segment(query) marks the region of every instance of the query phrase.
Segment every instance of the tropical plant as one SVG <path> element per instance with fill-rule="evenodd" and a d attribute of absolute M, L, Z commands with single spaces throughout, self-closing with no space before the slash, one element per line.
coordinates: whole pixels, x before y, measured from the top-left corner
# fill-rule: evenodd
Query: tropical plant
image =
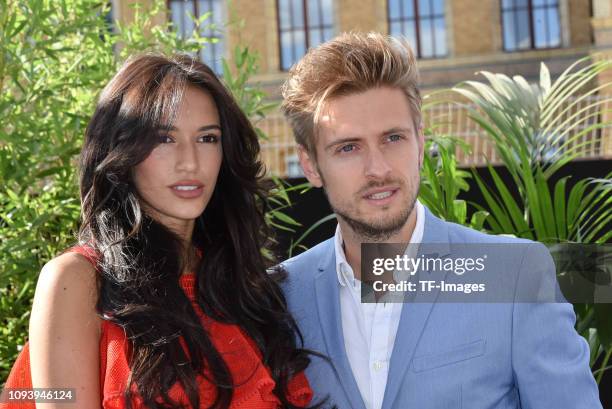
<path fill-rule="evenodd" d="M 460 105 L 469 112 L 469 116 L 495 144 L 496 151 L 514 183 L 509 187 L 492 166 L 487 167 L 494 184 L 489 187 L 474 170 L 474 178 L 484 198 L 484 204 L 473 204 L 478 210 L 488 212 L 485 225 L 491 232 L 509 234 L 546 243 L 606 243 L 612 236 L 609 226 L 612 219 L 612 172 L 602 178 L 589 178 L 575 181 L 569 176 L 554 181 L 553 176 L 564 166 L 581 155 L 585 148 L 598 143 L 597 138 L 590 137 L 611 124 L 602 120 L 610 111 L 605 108 L 612 99 L 608 97 L 593 98 L 600 90 L 610 87 L 611 83 L 596 84 L 602 73 L 612 68 L 612 61 L 604 59 L 592 61 L 588 58 L 577 61 L 568 68 L 553 82 L 546 65 L 541 64 L 539 84 L 529 84 L 521 75 L 510 78 L 506 75 L 482 72 L 488 83 L 468 80 L 452 89 L 470 103 Z M 612 304 L 575 304 L 578 332 L 586 338 L 592 348 L 591 365 L 602 362 L 595 371 L 599 382 L 612 354 Z"/>
<path fill-rule="evenodd" d="M 478 230 L 482 230 L 484 221 L 489 214 L 483 210 L 474 211 L 468 221 L 468 205 L 466 201 L 458 198 L 461 192 L 467 192 L 470 187 L 468 180 L 472 177 L 468 171 L 458 168 L 456 157 L 456 150 L 460 149 L 467 153 L 471 150 L 469 145 L 459 139 L 446 136 L 437 136 L 433 131 L 435 126 L 426 131 L 427 139 L 421 175 L 421 182 L 419 194 L 419 200 L 435 214 L 444 220 L 469 226 Z"/>

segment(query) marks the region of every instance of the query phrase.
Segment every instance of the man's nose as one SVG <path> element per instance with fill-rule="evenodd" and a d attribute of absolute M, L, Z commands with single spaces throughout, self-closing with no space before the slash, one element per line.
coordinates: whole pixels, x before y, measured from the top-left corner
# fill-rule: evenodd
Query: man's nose
<path fill-rule="evenodd" d="M 366 157 L 365 172 L 366 176 L 381 179 L 387 177 L 391 172 L 391 167 L 389 164 L 387 159 L 381 149 L 377 148 L 372 148 L 374 149 L 369 149 L 368 153 Z"/>

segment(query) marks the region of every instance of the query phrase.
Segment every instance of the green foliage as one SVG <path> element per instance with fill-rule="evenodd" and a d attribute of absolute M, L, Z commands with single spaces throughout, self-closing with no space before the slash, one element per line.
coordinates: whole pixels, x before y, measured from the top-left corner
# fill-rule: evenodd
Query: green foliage
<path fill-rule="evenodd" d="M 336 213 L 331 213 L 318 220 L 314 223 L 307 229 L 295 240 L 291 242 L 288 253 L 289 258 L 293 256 L 293 252 L 297 249 L 307 250 L 307 249 L 302 243 L 304 239 L 316 229 L 320 226 L 330 221 L 336 221 Z"/>
<path fill-rule="evenodd" d="M 549 71 L 545 64 L 541 65 L 540 79 L 539 84 L 529 84 L 521 75 L 510 78 L 506 75 L 481 72 L 488 82 L 468 81 L 453 88 L 455 92 L 463 96 L 476 105 L 477 109 L 470 109 L 470 116 L 487 134 L 496 144 L 496 150 L 518 185 L 522 188 L 521 175 L 540 168 L 546 179 L 566 164 L 579 156 L 583 150 L 593 144 L 598 144 L 596 140 L 581 142 L 582 138 L 595 130 L 604 128 L 607 124 L 596 120 L 604 111 L 606 105 L 611 99 L 607 98 L 591 101 L 589 97 L 596 96 L 598 91 L 611 85 L 610 83 L 592 86 L 601 73 L 612 68 L 612 61 L 608 59 L 592 62 L 587 58 L 577 61 L 569 67 L 552 84 Z"/>
<path fill-rule="evenodd" d="M 260 70 L 257 63 L 259 57 L 257 54 L 249 50 L 248 47 L 235 47 L 233 58 L 234 70 L 231 69 L 227 61 L 223 61 L 223 78 L 228 87 L 232 90 L 235 97 L 244 111 L 249 115 L 255 125 L 261 120 L 272 110 L 277 107 L 278 104 L 274 102 L 265 102 L 266 95 L 257 84 L 250 84 L 249 79 Z M 256 126 L 256 131 L 261 139 L 265 140 L 267 137 L 261 129 Z"/>
<path fill-rule="evenodd" d="M 484 221 L 488 215 L 486 211 L 480 210 L 473 213 L 469 221 L 468 220 L 466 200 L 458 199 L 460 192 L 469 190 L 468 180 L 471 176 L 469 172 L 457 168 L 456 155 L 457 146 L 467 152 L 470 148 L 464 141 L 449 137 L 436 137 L 432 134 L 432 130 L 427 131 L 428 136 L 421 174 L 421 183 L 419 195 L 420 201 L 439 217 L 447 221 L 467 225 L 478 230 L 482 230 Z"/>
<path fill-rule="evenodd" d="M 612 220 L 609 180 L 578 181 L 568 193 L 566 179 L 559 180 L 551 192 L 548 186 L 549 178 L 568 162 L 577 158 L 587 145 L 599 143 L 596 139 L 583 141 L 585 136 L 608 125 L 597 119 L 604 111 L 608 98 L 599 99 L 582 106 L 588 97 L 611 84 L 589 87 L 599 74 L 612 68 L 612 61 L 607 60 L 591 63 L 585 59 L 575 62 L 552 84 L 547 67 L 542 63 L 539 85 L 529 84 L 519 75 L 511 79 L 504 75 L 482 72 L 489 84 L 469 80 L 453 89 L 471 101 L 477 108 L 470 108 L 470 116 L 494 142 L 499 155 L 512 177 L 520 196 L 521 202 L 516 202 L 493 168 L 489 168 L 495 183 L 495 194 L 489 193 L 478 177 L 478 183 L 492 212 L 487 220 L 494 232 L 504 232 L 544 242 L 573 241 L 586 243 L 593 242 L 607 222 Z M 608 232 L 597 242 L 605 242 L 612 234 Z M 596 215 L 591 212 L 598 208 Z"/>
<path fill-rule="evenodd" d="M 169 23 L 160 22 L 159 12 L 165 9 L 166 1 L 158 0 L 148 9 L 136 5 L 134 21 L 111 29 L 105 18 L 109 10 L 106 2 L 94 2 L 90 0 L 0 0 L 0 157 L 0 252 L 0 383 L 4 382 L 17 354 L 27 335 L 29 314 L 37 276 L 44 263 L 75 242 L 75 233 L 79 220 L 79 208 L 76 161 L 85 127 L 93 111 L 98 94 L 128 56 L 141 52 L 195 53 L 210 41 L 198 34 L 208 15 L 196 20 L 194 32 L 186 39 L 173 32 Z M 269 108 L 263 101 L 264 96 L 258 88 L 247 83 L 256 70 L 256 57 L 247 49 L 237 47 L 234 53 L 237 66 L 227 70 L 228 85 L 250 117 L 262 117 Z"/>
<path fill-rule="evenodd" d="M 485 200 L 484 204 L 474 206 L 479 210 L 489 212 L 485 222 L 491 232 L 497 234 L 509 234 L 546 243 L 576 242 L 581 243 L 604 243 L 612 239 L 612 232 L 605 230 L 612 220 L 612 172 L 602 179 L 588 178 L 574 182 L 572 188 L 567 187 L 571 177 L 563 177 L 552 184 L 551 177 L 569 162 L 579 157 L 585 147 L 599 142 L 595 139 L 590 140 L 584 136 L 611 125 L 599 119 L 609 112 L 604 109 L 611 98 L 586 99 L 612 84 L 592 85 L 603 72 L 612 68 L 612 60 L 591 62 L 586 58 L 573 64 L 552 83 L 547 66 L 542 63 L 539 84 L 529 84 L 520 76 L 510 78 L 501 74 L 482 73 L 488 82 L 469 81 L 452 88 L 474 105 L 467 105 L 471 119 L 481 127 L 495 144 L 497 153 L 512 177 L 513 185 L 507 186 L 492 166 L 487 166 L 494 184 L 488 187 L 475 171 L 474 178 Z M 577 329 L 591 345 L 591 366 L 603 356 L 602 368 L 594 371 L 599 381 L 612 354 L 612 309 L 609 304 L 578 304 L 574 306 L 577 316 Z"/>

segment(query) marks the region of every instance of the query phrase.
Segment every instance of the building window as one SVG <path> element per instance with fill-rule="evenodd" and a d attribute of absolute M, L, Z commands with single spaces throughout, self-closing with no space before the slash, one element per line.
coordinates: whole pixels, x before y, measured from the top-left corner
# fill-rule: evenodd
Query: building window
<path fill-rule="evenodd" d="M 332 0 L 277 0 L 277 8 L 280 57 L 280 64 L 281 70 L 287 70 L 305 54 L 308 49 L 333 38 L 333 7 Z"/>
<path fill-rule="evenodd" d="M 286 171 L 286 176 L 289 178 L 297 178 L 304 177 L 304 175 L 301 167 L 299 161 L 297 154 L 289 155 L 285 158 Z"/>
<path fill-rule="evenodd" d="M 559 47 L 561 43 L 559 4 L 558 0 L 502 0 L 501 16 L 503 32 L 504 51 L 512 51 Z"/>
<path fill-rule="evenodd" d="M 396 36 L 405 36 L 410 42 L 419 58 L 433 58 L 447 56 L 446 28 L 445 23 L 445 0 L 388 0 L 388 7 L 387 11 L 390 34 Z"/>
<path fill-rule="evenodd" d="M 115 29 L 114 16 L 114 11 L 113 2 L 108 1 L 110 2 L 107 2 L 107 10 L 108 10 L 104 17 L 107 28 L 109 33 L 113 33 Z"/>
<path fill-rule="evenodd" d="M 200 36 L 205 37 L 216 42 L 209 42 L 199 52 L 200 59 L 207 64 L 218 74 L 222 74 L 222 58 L 224 57 L 225 45 L 220 29 L 224 24 L 224 9 L 222 0 L 200 0 L 196 1 L 186 0 L 170 0 L 169 4 L 171 20 L 178 33 L 184 37 L 191 36 L 195 27 L 194 18 L 198 19 L 208 13 L 209 15 L 200 27 Z"/>

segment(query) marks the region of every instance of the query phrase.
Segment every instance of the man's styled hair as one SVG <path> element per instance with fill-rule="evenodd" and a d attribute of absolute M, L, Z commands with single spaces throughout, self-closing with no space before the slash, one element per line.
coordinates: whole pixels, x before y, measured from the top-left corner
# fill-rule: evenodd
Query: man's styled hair
<path fill-rule="evenodd" d="M 292 127 L 297 143 L 304 146 L 310 154 L 315 154 L 316 126 L 325 103 L 333 98 L 363 92 L 376 87 L 387 86 L 402 90 L 407 97 L 414 120 L 415 130 L 419 128 L 421 120 L 421 97 L 417 86 L 419 78 L 415 57 L 411 47 L 405 39 L 400 39 L 374 32 L 365 33 L 351 32 L 342 34 L 329 41 L 309 50 L 305 56 L 289 70 L 289 76 L 282 87 L 283 102 L 280 108 Z"/>

